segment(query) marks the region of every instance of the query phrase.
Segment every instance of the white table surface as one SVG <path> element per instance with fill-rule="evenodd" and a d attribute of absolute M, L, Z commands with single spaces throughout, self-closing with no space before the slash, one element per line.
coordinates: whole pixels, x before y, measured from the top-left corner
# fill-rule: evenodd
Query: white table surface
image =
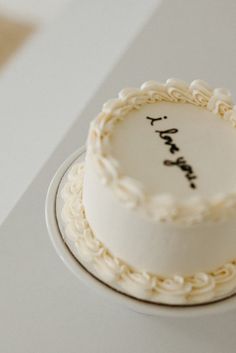
<path fill-rule="evenodd" d="M 1 281 L 0 302 L 0 352 L 9 353 L 72 353 L 76 352 L 91 353 L 121 352 L 174 353 L 235 353 L 236 341 L 235 329 L 236 325 L 236 311 L 221 315 L 191 319 L 174 319 L 145 316 L 130 311 L 125 308 L 112 304 L 105 298 L 98 295 L 79 282 L 64 266 L 49 242 L 44 219 L 44 204 L 46 191 L 50 180 L 60 163 L 85 141 L 89 121 L 94 117 L 103 102 L 114 95 L 123 86 L 140 84 L 143 80 L 152 79 L 163 80 L 167 77 L 175 76 L 189 81 L 195 78 L 204 78 L 214 86 L 227 86 L 235 94 L 236 90 L 235 75 L 236 71 L 234 42 L 236 33 L 235 22 L 236 8 L 233 0 L 223 2 L 210 0 L 191 2 L 187 0 L 175 1 L 166 0 L 153 14 L 148 23 L 134 41 L 91 99 L 76 121 L 6 220 L 1 229 L 0 246 L 0 277 Z M 49 130 L 45 132 L 48 136 L 55 134 L 53 126 L 49 122 Z"/>
<path fill-rule="evenodd" d="M 7 215 L 56 147 L 64 137 L 66 133 L 116 63 L 120 58 L 125 50 L 158 5 L 161 0 L 147 0 L 143 1 L 127 0 L 112 1 L 108 0 L 95 1 L 91 0 L 70 1 L 65 12 L 46 25 L 23 47 L 0 75 L 0 159 L 1 163 L 0 184 L 0 224 Z"/>

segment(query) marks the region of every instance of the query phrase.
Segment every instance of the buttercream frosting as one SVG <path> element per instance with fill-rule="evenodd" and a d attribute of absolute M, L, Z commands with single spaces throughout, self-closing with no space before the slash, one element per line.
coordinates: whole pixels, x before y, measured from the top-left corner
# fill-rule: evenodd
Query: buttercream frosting
<path fill-rule="evenodd" d="M 122 173 L 120 162 L 112 155 L 110 148 L 110 138 L 115 127 L 118 122 L 124 120 L 128 113 L 139 110 L 142 106 L 161 102 L 182 103 L 187 103 L 204 108 L 208 111 L 214 113 L 218 119 L 221 118 L 230 122 L 234 128 L 236 120 L 235 108 L 233 105 L 231 96 L 228 90 L 219 88 L 215 89 L 211 89 L 208 84 L 201 80 L 195 80 L 189 85 L 182 81 L 174 79 L 168 79 L 165 84 L 161 84 L 154 81 L 149 81 L 143 84 L 140 89 L 129 88 L 121 91 L 117 99 L 113 99 L 104 104 L 102 111 L 95 120 L 91 123 L 87 146 L 89 152 L 93 159 L 98 174 L 104 184 L 108 185 L 115 195 L 126 207 L 139 209 L 148 217 L 159 222 L 181 224 L 197 224 L 201 222 L 216 222 L 227 219 L 235 219 L 236 215 L 236 183 L 229 192 L 220 192 L 210 197 L 203 197 L 199 195 L 196 200 L 195 196 L 189 197 L 186 201 L 178 200 L 172 195 L 156 193 L 155 195 L 148 193 L 144 184 L 134 178 Z"/>
<path fill-rule="evenodd" d="M 61 193 L 63 201 L 63 206 L 61 215 L 64 225 L 64 233 L 65 241 L 72 244 L 73 251 L 78 259 L 86 266 L 89 266 L 96 276 L 109 285 L 120 291 L 135 297 L 141 299 L 153 302 L 178 305 L 188 305 L 201 303 L 216 300 L 232 293 L 236 287 L 236 259 L 224 264 L 212 271 L 208 272 L 198 272 L 188 276 L 175 275 L 171 276 L 165 276 L 147 272 L 141 269 L 135 268 L 123 260 L 118 258 L 100 241 L 94 235 L 86 218 L 82 197 L 83 189 L 84 163 L 75 163 L 70 169 Z"/>

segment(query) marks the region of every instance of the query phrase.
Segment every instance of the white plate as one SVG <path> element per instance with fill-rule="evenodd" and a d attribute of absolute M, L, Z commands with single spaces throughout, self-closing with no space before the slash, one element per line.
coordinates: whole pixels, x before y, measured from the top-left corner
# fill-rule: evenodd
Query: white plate
<path fill-rule="evenodd" d="M 83 281 L 91 287 L 117 302 L 119 302 L 123 304 L 137 312 L 149 315 L 154 315 L 174 317 L 191 317 L 214 314 L 236 309 L 236 296 L 231 297 L 214 303 L 183 307 L 171 306 L 145 302 L 125 295 L 114 290 L 91 275 L 74 257 L 64 242 L 58 226 L 56 215 L 56 199 L 58 188 L 63 177 L 70 165 L 76 160 L 81 158 L 82 160 L 86 148 L 82 147 L 67 158 L 58 170 L 51 182 L 49 187 L 46 199 L 46 223 L 51 240 L 57 253 L 64 263 L 74 274 L 78 278 Z"/>

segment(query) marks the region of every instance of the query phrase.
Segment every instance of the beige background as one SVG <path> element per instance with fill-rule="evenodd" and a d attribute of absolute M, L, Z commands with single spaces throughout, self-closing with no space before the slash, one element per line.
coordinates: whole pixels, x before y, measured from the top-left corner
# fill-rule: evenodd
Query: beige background
<path fill-rule="evenodd" d="M 34 31 L 35 31 L 36 27 L 33 23 L 24 22 L 19 20 L 8 17 L 6 15 L 0 14 L 0 71 L 7 62 L 23 44 Z"/>

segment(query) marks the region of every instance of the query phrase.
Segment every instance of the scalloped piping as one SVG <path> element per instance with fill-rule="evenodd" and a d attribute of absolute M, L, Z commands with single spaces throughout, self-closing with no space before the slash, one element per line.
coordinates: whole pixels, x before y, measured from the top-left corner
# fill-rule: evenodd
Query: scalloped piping
<path fill-rule="evenodd" d="M 160 276 L 135 269 L 120 259 L 114 256 L 93 234 L 86 219 L 84 208 L 82 203 L 83 171 L 84 163 L 76 163 L 71 167 L 61 193 L 64 203 L 61 216 L 65 226 L 65 241 L 73 242 L 76 249 L 77 257 L 86 264 L 91 266 L 99 278 L 106 283 L 132 296 L 142 299 L 154 302 L 170 304 L 194 304 L 212 301 L 226 296 L 232 293 L 236 288 L 236 259 L 209 273 L 197 273 L 192 276 L 184 277 L 179 275 L 170 277 Z"/>
<path fill-rule="evenodd" d="M 181 202 L 176 200 L 173 196 L 166 194 L 149 195 L 142 184 L 133 178 L 121 174 L 119 162 L 110 154 L 109 147 L 109 137 L 117 121 L 123 120 L 130 111 L 138 109 L 145 104 L 152 104 L 160 101 L 188 103 L 202 107 L 231 122 L 234 128 L 236 125 L 236 106 L 234 107 L 228 90 L 217 88 L 213 90 L 203 80 L 195 80 L 188 86 L 185 82 L 173 79 L 168 79 L 165 84 L 160 84 L 154 81 L 150 81 L 143 84 L 140 89 L 129 88 L 122 90 L 119 94 L 119 98 L 111 100 L 104 104 L 102 111 L 91 124 L 87 144 L 87 148 L 93 159 L 96 170 L 100 177 L 102 182 L 112 189 L 117 198 L 127 207 L 142 210 L 146 216 L 154 221 L 184 224 L 195 224 L 208 221 L 216 222 L 236 217 L 236 188 L 229 193 L 221 194 L 217 194 L 213 197 L 208 199 L 201 197 L 191 197 L 186 201 Z"/>

